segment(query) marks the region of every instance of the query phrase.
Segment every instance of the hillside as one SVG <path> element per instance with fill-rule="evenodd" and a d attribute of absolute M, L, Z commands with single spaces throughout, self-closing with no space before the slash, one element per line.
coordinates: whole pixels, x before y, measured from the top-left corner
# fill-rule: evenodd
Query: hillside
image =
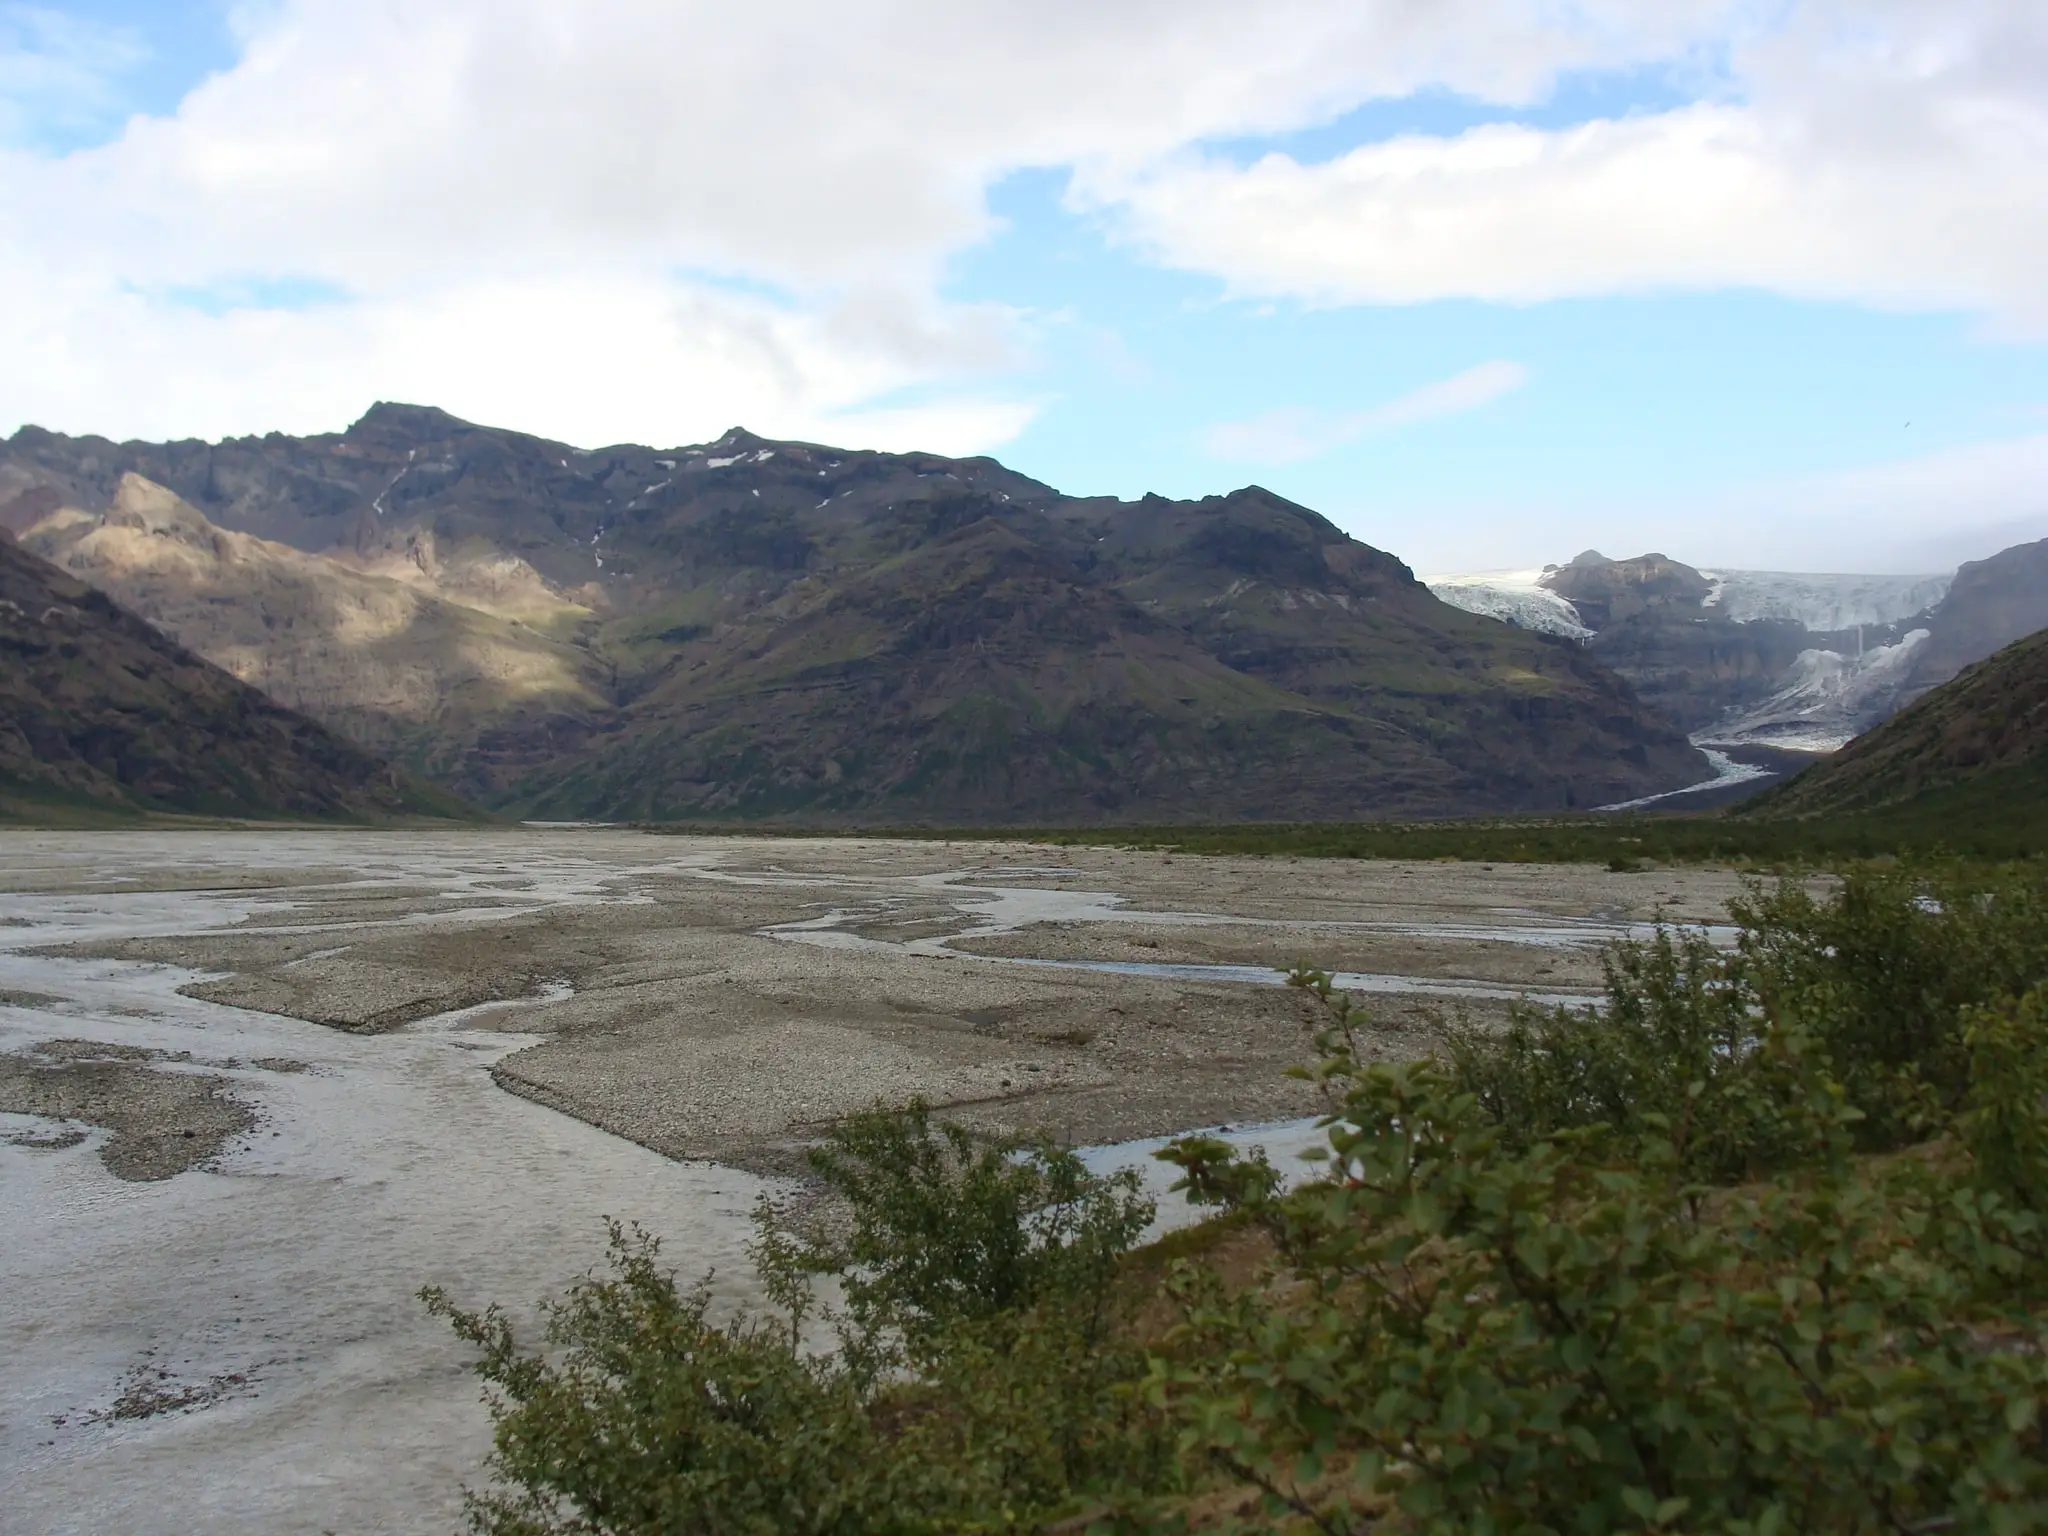
<path fill-rule="evenodd" d="M 1955 818 L 1957 824 L 1983 817 L 2039 822 L 2048 819 L 2048 630 L 2042 630 L 1969 667 L 1836 754 L 1743 807 L 1741 813 L 1761 817 L 1810 817 L 1876 813 Z"/>
<path fill-rule="evenodd" d="M 0 534 L 0 816 L 30 814 L 53 805 L 117 813 L 159 810 L 252 817 L 362 820 L 471 814 L 449 796 L 413 785 L 376 758 L 179 646 L 96 590 L 60 571 Z"/>
<path fill-rule="evenodd" d="M 1255 488 L 1197 502 L 1068 497 L 988 460 L 847 451 L 732 432 L 701 447 L 577 449 L 407 406 L 378 405 L 344 434 L 157 445 L 68 438 L 26 427 L 0 448 L 0 504 L 47 527 L 51 505 L 111 511 L 130 473 L 166 488 L 212 525 L 543 632 L 566 676 L 602 699 L 558 711 L 576 730 L 520 730 L 516 689 L 480 701 L 459 732 L 433 721 L 406 753 L 457 783 L 491 783 L 497 805 L 546 816 L 994 822 L 1417 816 L 1584 807 L 1680 786 L 1706 776 L 1699 753 L 1594 657 L 1563 640 L 1512 629 L 1440 603 L 1399 560 L 1349 538 L 1321 516 Z M 188 573 L 179 591 L 136 592 L 144 616 L 178 632 L 218 596 L 231 609 L 202 648 L 254 633 L 248 594 L 209 593 Z M 363 733 L 367 704 L 356 696 L 300 696 L 329 724 Z"/>
<path fill-rule="evenodd" d="M 24 547 L 107 593 L 176 640 L 287 706 L 312 716 L 375 752 L 410 763 L 462 793 L 482 797 L 506 788 L 501 763 L 521 760 L 525 742 L 579 743 L 608 702 L 607 679 L 590 653 L 547 632 L 572 630 L 589 610 L 549 597 L 536 578 L 498 599 L 524 618 L 484 610 L 490 592 L 457 603 L 434 594 L 431 546 L 373 572 L 214 525 L 195 508 L 141 476 L 129 472 L 118 482 L 110 507 L 98 516 L 69 507 L 52 510 L 19 534 Z"/>

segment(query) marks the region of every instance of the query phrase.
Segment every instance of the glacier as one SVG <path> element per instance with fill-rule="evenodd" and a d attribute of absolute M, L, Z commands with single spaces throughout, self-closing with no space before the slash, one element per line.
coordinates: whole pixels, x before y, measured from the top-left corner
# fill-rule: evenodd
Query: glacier
<path fill-rule="evenodd" d="M 1771 572 L 1726 568 L 1700 571 L 1711 587 L 1701 604 L 1702 614 L 1741 623 L 1763 620 L 1798 623 L 1813 641 L 1775 681 L 1769 697 L 1737 708 L 1692 736 L 1702 748 L 1767 746 L 1805 752 L 1832 752 L 1898 707 L 1909 684 L 1912 665 L 1930 632 L 1917 627 L 1900 636 L 1900 625 L 1928 613 L 1947 594 L 1953 575 L 1890 575 Z M 1520 627 L 1585 642 L 1594 635 L 1571 602 L 1541 584 L 1553 567 L 1435 575 L 1424 579 L 1432 594 L 1450 605 Z M 1714 754 L 1719 783 L 1731 783 L 1752 776 Z M 1864 629 L 1876 631 L 1865 644 Z"/>
<path fill-rule="evenodd" d="M 1433 595 L 1446 604 L 1528 630 L 1558 635 L 1578 641 L 1587 640 L 1594 632 L 1582 624 L 1577 610 L 1569 600 L 1539 585 L 1546 568 L 1524 570 L 1482 572 L 1433 576 L 1423 579 Z"/>
<path fill-rule="evenodd" d="M 1702 569 L 1699 573 L 1714 585 L 1702 605 L 1736 622 L 1760 619 L 1795 620 L 1812 632 L 1838 632 L 1865 626 L 1887 626 L 1923 613 L 1945 596 L 1953 575 L 1876 575 L 1796 573 Z"/>
<path fill-rule="evenodd" d="M 1800 652 L 1769 698 L 1734 711 L 1692 738 L 1700 746 L 1765 745 L 1809 752 L 1835 752 L 1872 723 L 1892 712 L 1908 683 L 1915 655 L 1930 637 L 1930 630 L 1916 627 L 1894 644 L 1874 646 L 1856 656 L 1818 647 Z"/>

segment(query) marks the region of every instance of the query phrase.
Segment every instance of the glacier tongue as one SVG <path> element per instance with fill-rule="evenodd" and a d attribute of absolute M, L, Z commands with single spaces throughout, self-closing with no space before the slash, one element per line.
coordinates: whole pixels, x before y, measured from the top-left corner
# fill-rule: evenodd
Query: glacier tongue
<path fill-rule="evenodd" d="M 1519 628 L 1584 641 L 1594 632 L 1582 624 L 1577 610 L 1569 600 L 1539 585 L 1542 568 L 1523 571 L 1501 571 L 1427 577 L 1426 584 L 1437 599 L 1463 610 L 1506 622 Z"/>
<path fill-rule="evenodd" d="M 1760 744 L 1805 751 L 1833 752 L 1890 711 L 1909 678 L 1912 660 L 1931 632 L 1915 628 L 1893 645 L 1875 646 L 1855 657 L 1820 648 L 1802 651 L 1770 697 L 1735 711 L 1693 737 L 1696 743 L 1723 745 Z"/>
<path fill-rule="evenodd" d="M 1900 623 L 1925 613 L 1942 600 L 1952 582 L 1950 575 L 1887 575 L 1768 572 L 1725 569 L 1699 571 L 1711 588 L 1694 609 L 1672 611 L 1673 625 L 1710 619 L 1737 626 L 1757 621 L 1794 622 L 1808 632 L 1807 646 L 1771 685 L 1769 697 L 1739 706 L 1692 735 L 1701 747 L 1760 745 L 1809 752 L 1831 752 L 1896 709 L 1907 689 L 1913 665 L 1930 632 L 1918 628 L 1899 636 Z M 1447 604 L 1523 628 L 1587 642 L 1595 635 L 1572 602 L 1541 584 L 1547 568 L 1438 575 L 1424 578 L 1432 593 Z M 1733 783 L 1752 775 L 1741 764 L 1726 763 L 1716 754 L 1717 782 Z M 1596 641 L 1594 651 L 1615 665 L 1607 649 Z"/>

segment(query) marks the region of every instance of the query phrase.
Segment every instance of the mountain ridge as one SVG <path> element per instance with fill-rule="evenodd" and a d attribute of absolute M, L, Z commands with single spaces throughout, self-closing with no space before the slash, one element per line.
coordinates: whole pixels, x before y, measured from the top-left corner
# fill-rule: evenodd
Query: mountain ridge
<path fill-rule="evenodd" d="M 126 472 L 103 514 L 62 506 L 18 534 L 23 546 L 148 617 L 159 629 L 289 707 L 313 715 L 379 755 L 413 755 L 422 769 L 460 792 L 484 796 L 504 787 L 493 769 L 493 751 L 527 734 L 579 740 L 608 703 L 595 659 L 546 630 L 572 626 L 586 611 L 558 601 L 548 615 L 532 600 L 499 605 L 531 612 L 532 624 L 480 607 L 475 593 L 451 602 L 425 565 L 385 561 L 381 570 L 318 556 L 215 525 L 197 509 L 134 472 Z M 418 573 L 415 582 L 385 574 L 396 566 Z"/>
<path fill-rule="evenodd" d="M 1305 817 L 1573 809 L 1676 786 L 1703 776 L 1699 753 L 1607 669 L 1574 647 L 1475 618 L 1436 600 L 1397 557 L 1350 539 L 1326 518 L 1255 486 L 1195 501 L 1066 496 L 991 459 L 892 454 L 766 439 L 737 428 L 702 446 L 584 449 L 467 423 L 434 409 L 380 403 L 343 434 L 119 445 L 25 429 L 0 446 L 0 500 L 53 493 L 86 508 L 112 501 L 129 472 L 167 487 L 215 524 L 366 573 L 391 572 L 445 602 L 474 602 L 454 572 L 526 571 L 566 617 L 552 638 L 587 655 L 607 700 L 577 743 L 529 740 L 524 755 L 498 763 L 494 804 L 548 817 L 764 817 L 917 820 L 1157 819 L 1169 815 Z"/>

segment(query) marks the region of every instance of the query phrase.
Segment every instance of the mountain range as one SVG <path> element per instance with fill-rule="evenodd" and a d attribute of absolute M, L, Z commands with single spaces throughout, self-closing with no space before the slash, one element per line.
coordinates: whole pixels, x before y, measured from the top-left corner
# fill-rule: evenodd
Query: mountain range
<path fill-rule="evenodd" d="M 340 434 L 145 444 L 22 429 L 0 446 L 0 527 L 200 655 L 358 742 L 485 804 L 549 818 L 961 822 L 1338 819 L 1582 808 L 1679 787 L 1708 771 L 1678 722 L 1643 699 L 1590 645 L 1497 622 L 1441 601 L 1395 557 L 1351 539 L 1320 515 L 1255 487 L 1198 501 L 1071 497 L 986 459 L 848 451 L 729 432 L 713 443 L 663 450 L 626 444 L 593 451 L 467 423 L 431 408 L 384 404 Z"/>

